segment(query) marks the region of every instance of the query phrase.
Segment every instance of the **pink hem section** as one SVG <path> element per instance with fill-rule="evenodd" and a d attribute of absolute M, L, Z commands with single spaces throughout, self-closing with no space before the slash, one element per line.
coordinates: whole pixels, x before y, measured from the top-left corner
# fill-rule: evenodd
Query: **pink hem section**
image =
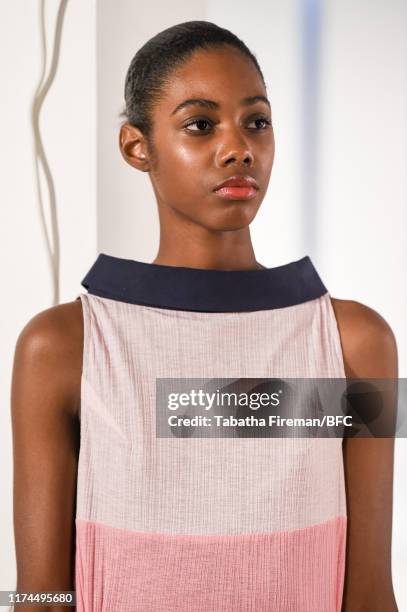
<path fill-rule="evenodd" d="M 202 536 L 131 531 L 76 518 L 76 611 L 81 612 L 103 612 L 107 611 L 142 612 L 341 612 L 344 575 L 347 516 L 337 516 L 323 523 L 295 530 L 281 532 Z"/>

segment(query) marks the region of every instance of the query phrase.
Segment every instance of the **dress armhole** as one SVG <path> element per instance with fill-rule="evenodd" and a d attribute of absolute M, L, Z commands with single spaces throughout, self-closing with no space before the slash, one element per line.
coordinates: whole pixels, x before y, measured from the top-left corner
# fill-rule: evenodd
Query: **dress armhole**
<path fill-rule="evenodd" d="M 82 402 L 84 395 L 84 383 L 87 378 L 88 373 L 89 353 L 90 334 L 91 326 L 91 318 L 89 300 L 87 293 L 81 293 L 74 299 L 81 301 L 82 308 L 83 328 L 82 362 L 81 379 L 80 406 L 78 416 L 81 421 L 81 416 Z"/>
<path fill-rule="evenodd" d="M 334 360 L 335 379 L 319 386 L 320 399 L 322 403 L 323 411 L 330 415 L 332 414 L 342 416 L 342 412 L 344 407 L 343 400 L 347 390 L 347 383 L 343 352 L 338 323 L 329 292 L 325 296 L 327 310 L 326 313 L 329 338 L 329 342 Z M 342 429 L 342 436 L 333 430 L 329 429 L 329 437 L 337 437 L 342 445 L 344 438 L 344 429 Z M 341 509 L 346 516 L 346 510 Z"/>
<path fill-rule="evenodd" d="M 330 323 L 331 335 L 333 347 L 335 351 L 335 357 L 341 371 L 340 377 L 346 378 L 345 368 L 344 357 L 338 323 L 334 309 L 331 300 L 331 296 L 329 292 L 326 294 L 327 298 L 327 302 L 328 312 L 330 319 Z"/>

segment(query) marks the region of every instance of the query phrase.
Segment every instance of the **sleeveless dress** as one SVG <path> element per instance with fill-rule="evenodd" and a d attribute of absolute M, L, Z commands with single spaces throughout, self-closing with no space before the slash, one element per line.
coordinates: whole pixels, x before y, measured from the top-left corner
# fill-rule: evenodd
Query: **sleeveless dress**
<path fill-rule="evenodd" d="M 88 290 L 76 297 L 82 302 L 84 329 L 83 364 L 81 383 L 80 440 L 76 509 L 75 589 L 78 612 L 341 612 L 344 578 L 347 518 L 342 443 L 343 437 L 304 439 L 256 437 L 157 437 L 156 432 L 156 379 L 167 378 L 345 378 L 345 372 L 338 328 L 330 296 L 309 257 L 273 268 L 231 271 L 195 269 L 140 262 L 101 253 L 81 283 Z"/>

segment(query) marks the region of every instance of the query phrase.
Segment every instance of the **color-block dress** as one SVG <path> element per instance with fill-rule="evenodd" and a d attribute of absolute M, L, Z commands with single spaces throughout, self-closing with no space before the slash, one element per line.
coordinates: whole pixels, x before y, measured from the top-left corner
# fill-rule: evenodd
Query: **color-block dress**
<path fill-rule="evenodd" d="M 81 383 L 80 446 L 77 489 L 75 579 L 78 612 L 340 612 L 344 579 L 347 514 L 341 437 L 307 438 L 156 436 L 156 378 L 345 378 L 339 333 L 330 296 L 309 257 L 277 267 L 253 270 L 225 271 L 174 267 L 124 259 L 101 253 L 81 283 L 88 290 L 77 297 L 82 303 L 84 327 L 83 366 Z"/>

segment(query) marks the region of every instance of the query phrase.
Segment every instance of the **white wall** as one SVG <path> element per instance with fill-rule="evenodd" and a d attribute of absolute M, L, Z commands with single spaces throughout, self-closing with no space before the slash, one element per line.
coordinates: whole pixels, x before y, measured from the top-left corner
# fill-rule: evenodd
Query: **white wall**
<path fill-rule="evenodd" d="M 407 4 L 402 0 L 385 3 L 380 0 L 366 0 L 356 3 L 346 0 L 339 3 L 331 0 L 325 3 L 321 76 L 321 120 L 319 169 L 320 181 L 318 208 L 318 256 L 322 272 L 331 276 L 333 287 L 339 297 L 357 299 L 375 308 L 389 321 L 400 341 L 400 376 L 407 376 L 407 283 L 402 281 L 407 261 L 407 113 Z"/>
<path fill-rule="evenodd" d="M 1 98 L 0 131 L 2 137 L 0 149 L 1 184 L 0 231 L 0 251 L 2 291 L 0 326 L 1 363 L 0 374 L 0 432 L 0 488 L 0 590 L 15 590 L 15 564 L 12 513 L 12 455 L 9 396 L 12 361 L 17 336 L 28 320 L 38 312 L 52 306 L 52 286 L 37 206 L 30 119 L 30 103 L 40 77 L 41 55 L 38 17 L 39 1 L 14 0 L 0 5 L 0 37 L 2 45 L 0 64 L 3 85 Z M 94 258 L 96 250 L 96 178 L 95 6 L 93 1 L 69 0 L 66 10 L 59 67 L 55 81 L 44 103 L 41 119 L 43 142 L 55 183 L 60 233 L 61 263 L 61 302 L 72 301 L 81 289 L 80 282 Z M 47 42 L 51 48 L 58 2 L 46 2 Z"/>

